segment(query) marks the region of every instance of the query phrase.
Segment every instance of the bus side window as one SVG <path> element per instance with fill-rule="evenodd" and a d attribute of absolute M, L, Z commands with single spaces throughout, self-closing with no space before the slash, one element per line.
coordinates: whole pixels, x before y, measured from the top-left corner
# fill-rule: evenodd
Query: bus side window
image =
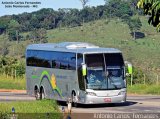
<path fill-rule="evenodd" d="M 75 53 L 71 53 L 69 54 L 68 55 L 68 69 L 71 70 L 76 70 L 76 54 Z"/>
<path fill-rule="evenodd" d="M 76 70 L 76 54 L 74 53 L 60 52 L 53 52 L 52 55 L 52 59 L 51 57 L 52 61 L 52 68 L 62 69 L 71 70 Z"/>
<path fill-rule="evenodd" d="M 51 57 L 50 52 L 44 51 L 39 51 L 37 55 L 37 60 L 39 68 L 40 67 L 51 68 L 50 57 L 50 55 Z"/>
<path fill-rule="evenodd" d="M 52 68 L 56 68 L 57 67 L 56 60 L 52 60 Z"/>
<path fill-rule="evenodd" d="M 54 68 L 59 69 L 60 67 L 60 61 L 59 63 L 60 57 L 60 52 L 52 52 L 51 57 L 52 64 L 52 68 Z"/>
<path fill-rule="evenodd" d="M 36 52 L 31 50 L 28 50 L 27 53 L 27 59 L 26 63 L 27 61 L 27 66 L 37 66 L 36 58 L 35 55 L 36 57 Z"/>

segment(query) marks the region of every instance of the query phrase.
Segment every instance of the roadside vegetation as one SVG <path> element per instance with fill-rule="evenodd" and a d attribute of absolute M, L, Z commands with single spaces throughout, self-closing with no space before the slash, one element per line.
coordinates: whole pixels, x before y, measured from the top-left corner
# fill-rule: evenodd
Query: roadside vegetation
<path fill-rule="evenodd" d="M 160 85 L 155 85 L 151 84 L 153 85 L 143 84 L 137 84 L 132 86 L 128 85 L 128 89 L 127 90 L 128 94 L 149 94 L 156 95 L 160 95 Z"/>
<path fill-rule="evenodd" d="M 6 74 L 1 74 L 0 77 L 0 89 L 10 89 L 25 90 L 26 88 L 26 81 L 24 77 L 19 77 L 15 78 L 10 76 L 4 75 Z"/>
<path fill-rule="evenodd" d="M 0 118 L 4 119 L 8 119 L 14 115 L 13 111 L 13 107 L 15 111 L 15 116 L 18 116 L 18 118 L 23 119 L 43 119 L 47 118 L 52 119 L 60 119 L 62 115 L 60 112 L 60 111 L 56 102 L 57 101 L 51 100 L 40 100 L 38 101 L 19 102 L 14 102 L 0 103 Z"/>

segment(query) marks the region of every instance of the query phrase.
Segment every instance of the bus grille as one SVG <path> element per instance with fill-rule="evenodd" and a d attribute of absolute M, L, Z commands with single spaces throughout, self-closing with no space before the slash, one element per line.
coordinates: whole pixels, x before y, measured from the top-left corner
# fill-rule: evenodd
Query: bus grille
<path fill-rule="evenodd" d="M 96 92 L 96 95 L 99 97 L 108 97 L 117 96 L 119 92 L 115 91 L 111 91 L 107 92 L 109 91 L 101 92 L 102 91 L 98 92 L 100 91 Z"/>

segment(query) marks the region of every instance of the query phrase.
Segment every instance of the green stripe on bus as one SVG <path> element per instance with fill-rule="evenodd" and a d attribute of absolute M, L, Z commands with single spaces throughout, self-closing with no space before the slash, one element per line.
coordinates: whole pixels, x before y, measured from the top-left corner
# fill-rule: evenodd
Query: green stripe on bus
<path fill-rule="evenodd" d="M 32 77 L 31 75 L 32 79 L 37 79 L 39 77 L 36 75 L 32 75 Z"/>

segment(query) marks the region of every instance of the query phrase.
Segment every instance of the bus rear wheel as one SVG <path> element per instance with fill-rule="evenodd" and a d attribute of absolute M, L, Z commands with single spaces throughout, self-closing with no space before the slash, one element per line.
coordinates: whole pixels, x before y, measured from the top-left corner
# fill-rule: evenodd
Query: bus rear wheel
<path fill-rule="evenodd" d="M 40 95 L 40 99 L 42 99 L 40 100 L 45 99 L 45 93 L 43 88 L 41 88 Z"/>

